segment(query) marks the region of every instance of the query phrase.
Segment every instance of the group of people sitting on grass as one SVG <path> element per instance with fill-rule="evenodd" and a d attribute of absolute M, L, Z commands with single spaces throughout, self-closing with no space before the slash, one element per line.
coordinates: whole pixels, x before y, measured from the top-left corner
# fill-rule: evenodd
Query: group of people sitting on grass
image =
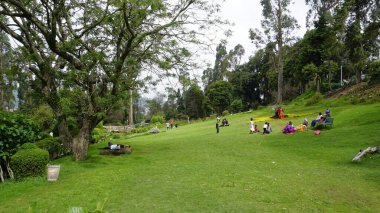
<path fill-rule="evenodd" d="M 282 132 L 285 134 L 293 134 L 297 131 L 300 132 L 306 130 L 308 127 L 309 123 L 307 118 L 305 118 L 302 123 L 298 126 L 294 126 L 292 122 L 293 121 L 289 121 L 287 125 L 283 128 Z M 325 114 L 323 116 L 321 112 L 319 112 L 318 117 L 311 122 L 311 127 L 313 127 L 318 123 L 324 123 L 326 120 L 326 118 L 331 117 L 331 111 L 328 109 L 326 109 Z M 250 134 L 255 133 L 259 133 L 260 131 L 258 128 L 257 124 L 254 123 L 253 118 L 250 118 L 249 125 Z M 265 122 L 263 126 L 263 134 L 268 134 L 273 131 L 272 130 L 272 126 L 268 123 L 270 122 Z M 281 118 L 284 116 L 281 116 L 283 112 L 282 108 L 280 107 L 276 110 L 276 115 L 272 117 L 272 118 L 278 115 L 280 116 L 277 118 Z"/>
<path fill-rule="evenodd" d="M 326 108 L 325 115 L 321 115 L 323 114 L 320 112 L 318 114 L 317 118 L 312 121 L 311 123 L 311 127 L 315 127 L 317 124 L 318 123 L 324 123 L 327 117 L 331 117 L 331 112 L 328 108 L 327 110 Z"/>
<path fill-rule="evenodd" d="M 286 117 L 288 117 L 285 113 L 284 115 L 284 111 L 282 107 L 280 106 L 278 106 L 275 110 L 275 115 L 270 118 L 277 119 L 282 119 Z"/>
<path fill-rule="evenodd" d="M 229 126 L 229 123 L 227 119 L 225 118 L 222 120 L 221 127 Z"/>
<path fill-rule="evenodd" d="M 297 131 L 303 131 L 307 129 L 308 125 L 308 120 L 309 119 L 305 118 L 301 125 L 295 127 L 290 120 L 289 123 L 284 127 L 282 132 L 285 134 L 293 134 Z"/>
<path fill-rule="evenodd" d="M 257 126 L 257 124 L 254 124 L 253 119 L 254 118 L 251 118 L 249 123 L 250 133 L 250 134 L 255 133 L 259 133 L 260 131 Z M 272 133 L 272 127 L 269 122 L 265 122 L 263 126 L 263 134 L 270 134 L 271 131 Z"/>
<path fill-rule="evenodd" d="M 308 121 L 306 117 L 303 122 L 300 126 L 294 127 L 291 121 L 283 128 L 283 133 L 286 134 L 293 134 L 297 131 L 302 131 L 306 130 L 308 126 Z M 324 114 L 323 116 L 321 112 L 319 112 L 317 118 L 311 121 L 311 127 L 315 127 L 318 123 L 323 123 L 325 122 L 327 117 L 331 117 L 331 112 L 328 108 L 325 112 L 325 116 Z"/>

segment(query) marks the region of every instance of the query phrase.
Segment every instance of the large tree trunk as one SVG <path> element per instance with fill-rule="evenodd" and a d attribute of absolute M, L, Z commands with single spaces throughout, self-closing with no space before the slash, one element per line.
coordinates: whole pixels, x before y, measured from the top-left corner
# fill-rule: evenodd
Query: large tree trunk
<path fill-rule="evenodd" d="M 329 87 L 330 91 L 332 91 L 331 78 L 332 78 L 331 74 L 332 76 L 331 72 L 330 63 L 332 62 L 329 62 L 329 72 L 328 76 L 329 82 Z"/>
<path fill-rule="evenodd" d="M 14 179 L 14 174 L 9 164 L 10 160 L 7 160 L 6 165 L 6 167 L 8 174 L 11 179 Z"/>
<path fill-rule="evenodd" d="M 278 70 L 278 86 L 277 99 L 277 103 L 280 104 L 282 103 L 283 87 L 283 60 L 281 54 L 279 54 L 279 58 L 278 61 L 279 59 Z"/>
<path fill-rule="evenodd" d="M 0 110 L 3 110 L 4 108 L 4 91 L 2 90 L 4 90 L 2 82 L 0 82 Z"/>
<path fill-rule="evenodd" d="M 317 89 L 316 87 L 318 93 L 320 93 L 321 89 L 320 91 L 320 78 L 318 75 L 316 78 L 316 85 Z"/>
<path fill-rule="evenodd" d="M 357 83 L 361 83 L 362 79 L 361 78 L 361 73 L 360 69 L 357 68 L 356 71 L 356 75 Z"/>
<path fill-rule="evenodd" d="M 58 116 L 58 131 L 60 139 L 64 147 L 64 152 L 67 153 L 71 152 L 72 150 L 73 139 L 68 127 L 67 121 L 65 117 L 66 116 L 60 115 L 62 116 Z"/>
<path fill-rule="evenodd" d="M 3 82 L 4 80 L 2 76 L 0 79 L 1 79 L 0 86 L 0 110 L 3 110 L 4 104 L 3 105 L 4 101 L 4 91 L 2 91 L 6 88 L 3 88 Z M 3 76 L 3 71 L 2 73 L 3 67 L 2 61 L 0 58 L 0 75 Z"/>
<path fill-rule="evenodd" d="M 73 155 L 76 161 L 85 160 L 87 156 L 87 152 L 90 140 L 90 134 L 91 130 L 90 125 L 91 127 L 90 120 L 88 119 L 83 119 L 82 127 L 81 128 L 78 134 L 73 139 Z"/>
<path fill-rule="evenodd" d="M 278 7 L 277 16 L 278 30 L 277 35 L 278 55 L 278 83 L 277 100 L 277 104 L 281 104 L 282 103 L 283 89 L 283 41 L 283 30 L 282 21 L 283 17 L 282 12 L 283 12 L 282 1 L 278 1 L 277 4 Z"/>
<path fill-rule="evenodd" d="M 133 96 L 133 92 L 134 91 L 130 90 L 130 99 L 129 114 L 128 123 L 130 126 L 134 125 L 133 114 L 134 116 L 133 109 L 133 99 L 132 94 Z"/>
<path fill-rule="evenodd" d="M 0 163 L 0 181 L 3 182 L 4 182 L 4 178 L 3 174 L 4 174 Z"/>

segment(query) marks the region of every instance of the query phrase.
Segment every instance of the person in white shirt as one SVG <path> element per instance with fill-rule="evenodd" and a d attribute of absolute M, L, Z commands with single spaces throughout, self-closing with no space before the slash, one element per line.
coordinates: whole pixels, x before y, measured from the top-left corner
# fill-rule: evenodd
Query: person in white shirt
<path fill-rule="evenodd" d="M 270 122 L 265 122 L 263 126 L 263 134 L 269 134 L 272 130 L 272 128 L 270 124 L 268 123 Z"/>
<path fill-rule="evenodd" d="M 220 119 L 218 116 L 216 119 L 216 128 L 217 132 L 216 132 L 218 135 L 219 131 L 219 125 Z"/>
<path fill-rule="evenodd" d="M 250 134 L 254 133 L 255 131 L 254 125 L 253 118 L 250 118 L 249 124 Z"/>

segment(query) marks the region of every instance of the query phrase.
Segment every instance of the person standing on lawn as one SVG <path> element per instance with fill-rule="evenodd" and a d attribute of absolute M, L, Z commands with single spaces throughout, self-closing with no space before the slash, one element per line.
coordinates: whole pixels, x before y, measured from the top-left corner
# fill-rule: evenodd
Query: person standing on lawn
<path fill-rule="evenodd" d="M 220 119 L 217 115 L 216 122 L 216 128 L 217 132 L 216 132 L 218 135 L 219 131 L 219 125 Z"/>

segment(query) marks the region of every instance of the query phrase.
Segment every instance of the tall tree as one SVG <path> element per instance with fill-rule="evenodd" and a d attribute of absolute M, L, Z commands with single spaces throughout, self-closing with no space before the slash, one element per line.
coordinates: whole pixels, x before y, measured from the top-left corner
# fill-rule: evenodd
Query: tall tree
<path fill-rule="evenodd" d="M 11 68 L 12 52 L 13 52 L 7 35 L 4 31 L 0 30 L 0 110 L 4 110 L 7 107 L 12 103 L 13 95 L 12 77 Z"/>
<path fill-rule="evenodd" d="M 117 105 L 122 95 L 131 88 L 130 81 L 140 69 L 137 68 L 153 64 L 161 69 L 169 70 L 181 64 L 181 56 L 189 52 L 182 51 L 187 43 L 200 43 L 197 38 L 200 34 L 210 26 L 221 21 L 213 16 L 218 10 L 218 6 L 206 1 L 186 0 L 172 3 L 158 0 L 149 0 L 111 1 L 105 0 L 93 1 L 59 0 L 51 2 L 34 0 L 26 2 L 22 2 L 15 0 L 2 0 L 0 4 L 0 14 L 8 18 L 11 22 L 0 22 L 0 28 L 19 42 L 18 44 L 24 47 L 32 62 L 30 68 L 42 82 L 41 87 L 55 113 L 59 117 L 61 98 L 59 91 L 59 85 L 62 79 L 67 86 L 66 94 L 75 91 L 73 95 L 81 98 L 81 111 L 77 111 L 77 131 L 73 132 L 72 149 L 76 160 L 86 159 L 90 133 L 100 120 Z M 196 31 L 186 27 L 188 23 L 198 24 L 200 29 Z M 65 119 L 58 119 L 59 123 Z"/>
<path fill-rule="evenodd" d="M 229 71 L 233 71 L 236 70 L 239 65 L 240 65 L 242 56 L 245 54 L 245 50 L 243 46 L 240 44 L 237 45 L 233 48 L 235 49 L 230 50 L 228 55 L 229 63 L 229 67 L 231 70 Z"/>
<path fill-rule="evenodd" d="M 321 16 L 321 14 L 327 14 L 325 13 L 333 14 L 336 8 L 341 5 L 343 4 L 344 0 L 305 0 L 305 3 L 310 7 L 308 11 L 306 19 L 307 23 L 307 26 L 310 26 L 313 21 Z"/>
<path fill-rule="evenodd" d="M 262 13 L 265 19 L 261 23 L 266 37 L 262 36 L 261 32 L 257 29 L 254 30 L 250 29 L 250 39 L 254 41 L 258 45 L 265 43 L 274 43 L 275 45 L 276 56 L 275 61 L 275 69 L 278 75 L 277 84 L 277 103 L 281 103 L 283 94 L 283 78 L 284 54 L 283 47 L 294 39 L 292 35 L 292 31 L 298 28 L 297 20 L 290 15 L 289 6 L 292 2 L 291 0 L 260 0 L 260 2 L 263 7 Z"/>
<path fill-rule="evenodd" d="M 196 119 L 201 118 L 205 116 L 205 111 L 204 106 L 206 101 L 203 92 L 198 85 L 194 84 L 192 84 L 186 92 L 185 95 L 184 102 L 187 114 L 189 118 Z"/>
<path fill-rule="evenodd" d="M 216 81 L 223 80 L 227 80 L 229 76 L 228 75 L 233 71 L 237 69 L 238 65 L 240 65 L 241 59 L 245 52 L 244 47 L 240 44 L 236 45 L 234 48 L 227 52 L 227 40 L 222 40 L 216 48 L 216 52 L 214 68 L 209 67 L 203 71 L 202 80 L 206 86 Z"/>
<path fill-rule="evenodd" d="M 377 0 L 346 0 L 349 11 L 348 22 L 346 30 L 346 37 L 345 41 L 348 52 L 349 59 L 354 69 L 357 82 L 361 82 L 361 75 L 364 70 L 368 60 L 367 60 L 370 55 L 371 50 L 375 49 L 379 50 L 379 44 L 375 44 L 379 41 L 380 22 L 379 18 L 380 8 L 379 10 L 380 2 Z"/>
<path fill-rule="evenodd" d="M 226 76 L 228 67 L 228 59 L 227 44 L 227 40 L 223 40 L 217 45 L 216 49 L 216 53 L 215 57 L 214 68 L 212 68 L 208 67 L 207 69 L 203 71 L 203 75 L 202 78 L 205 85 L 208 85 L 216 81 L 221 80 Z"/>
<path fill-rule="evenodd" d="M 232 86 L 229 82 L 223 81 L 217 81 L 207 86 L 205 94 L 208 98 L 212 107 L 213 107 L 214 111 L 215 112 L 219 115 L 221 115 L 224 110 L 228 109 L 232 101 Z"/>

